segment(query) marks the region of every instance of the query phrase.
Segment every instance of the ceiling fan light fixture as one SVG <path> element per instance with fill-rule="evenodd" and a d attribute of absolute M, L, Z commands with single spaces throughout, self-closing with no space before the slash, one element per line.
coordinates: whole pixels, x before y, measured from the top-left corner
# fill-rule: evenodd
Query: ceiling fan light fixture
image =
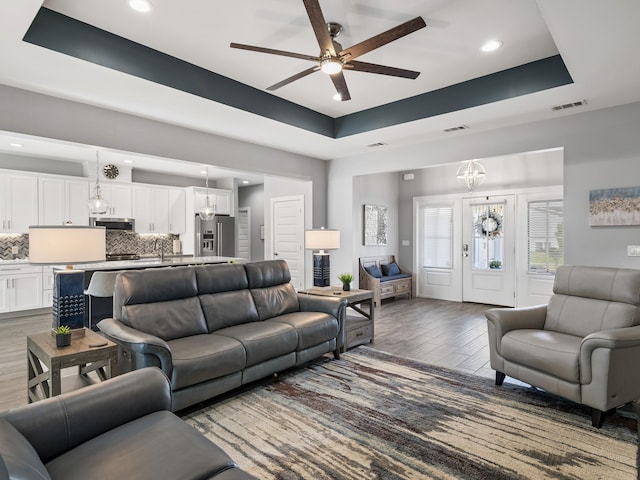
<path fill-rule="evenodd" d="M 340 93 L 337 93 L 333 95 L 333 100 L 336 101 L 342 101 L 342 97 Z"/>
<path fill-rule="evenodd" d="M 333 57 L 326 58 L 322 58 L 320 62 L 320 66 L 323 73 L 331 75 L 336 74 L 342 71 L 343 66 L 343 62 L 337 58 Z"/>

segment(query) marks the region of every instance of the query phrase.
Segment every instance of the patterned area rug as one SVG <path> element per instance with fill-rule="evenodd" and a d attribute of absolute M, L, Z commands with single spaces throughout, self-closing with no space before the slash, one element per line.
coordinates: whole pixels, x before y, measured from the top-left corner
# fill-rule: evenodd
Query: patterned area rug
<path fill-rule="evenodd" d="M 588 409 L 529 388 L 506 384 L 498 389 L 490 379 L 474 377 L 400 358 L 365 347 L 359 347 L 343 355 L 341 360 L 324 359 L 305 368 L 287 372 L 274 381 L 254 387 L 186 414 L 183 418 L 220 446 L 244 469 L 261 479 L 394 479 L 533 479 L 636 479 L 637 438 L 635 414 L 609 416 L 600 430 L 592 428 Z"/>

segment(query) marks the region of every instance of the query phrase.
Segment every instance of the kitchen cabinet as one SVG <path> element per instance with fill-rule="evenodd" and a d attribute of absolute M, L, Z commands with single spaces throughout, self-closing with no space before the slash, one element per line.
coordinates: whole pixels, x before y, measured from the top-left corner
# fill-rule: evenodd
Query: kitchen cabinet
<path fill-rule="evenodd" d="M 52 177 L 39 177 L 38 181 L 39 193 L 39 225 L 62 225 L 69 221 L 74 225 L 89 225 L 89 211 L 88 207 L 89 191 L 89 185 L 87 180 Z"/>
<path fill-rule="evenodd" d="M 169 233 L 176 234 L 181 234 L 186 232 L 186 194 L 184 189 L 179 189 L 173 188 L 169 190 Z"/>
<path fill-rule="evenodd" d="M 209 191 L 210 203 L 215 207 L 215 214 L 228 215 L 232 215 L 233 208 L 232 197 L 232 191 L 228 190 L 210 188 Z M 207 194 L 205 189 L 199 189 L 194 191 L 194 203 L 195 209 L 194 214 L 198 212 L 205 204 Z"/>
<path fill-rule="evenodd" d="M 8 175 L 2 174 L 0 177 L 0 214 L 1 226 L 0 233 L 28 233 L 28 226 L 38 224 L 38 182 L 36 176 L 19 175 L 9 174 Z"/>
<path fill-rule="evenodd" d="M 132 218 L 132 186 L 129 184 L 110 183 L 100 182 L 101 194 L 109 203 L 109 208 L 107 212 L 99 217 L 108 218 Z M 95 182 L 90 183 L 90 190 L 89 197 L 93 196 L 95 192 Z"/>
<path fill-rule="evenodd" d="M 156 187 L 145 187 L 135 186 L 133 189 L 133 215 L 136 222 L 135 228 L 137 233 L 160 233 L 164 234 L 169 232 L 169 189 Z"/>
<path fill-rule="evenodd" d="M 6 266 L 0 266 L 0 313 L 32 309 L 41 308 L 42 304 L 42 268 L 34 266 L 21 266 L 13 264 Z"/>

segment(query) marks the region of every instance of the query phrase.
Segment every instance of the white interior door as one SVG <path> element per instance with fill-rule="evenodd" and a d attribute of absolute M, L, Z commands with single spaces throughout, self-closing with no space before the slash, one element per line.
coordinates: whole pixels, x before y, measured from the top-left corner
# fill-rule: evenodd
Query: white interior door
<path fill-rule="evenodd" d="M 460 252 L 461 238 L 461 200 L 453 198 L 433 199 L 420 198 L 416 200 L 414 207 L 416 234 L 415 244 L 417 248 L 416 256 L 417 264 L 415 270 L 417 276 L 416 295 L 428 298 L 435 298 L 458 302 L 462 301 L 462 260 Z"/>
<path fill-rule="evenodd" d="M 273 258 L 287 261 L 291 275 L 291 282 L 296 290 L 304 289 L 304 196 L 272 198 L 272 216 L 273 254 Z"/>
<path fill-rule="evenodd" d="M 236 255 L 240 258 L 250 260 L 251 243 L 250 220 L 250 207 L 239 208 L 237 214 L 237 242 Z"/>
<path fill-rule="evenodd" d="M 513 194 L 463 199 L 463 217 L 462 230 L 463 240 L 462 253 L 463 275 L 463 301 L 505 306 L 515 306 L 515 199 Z"/>

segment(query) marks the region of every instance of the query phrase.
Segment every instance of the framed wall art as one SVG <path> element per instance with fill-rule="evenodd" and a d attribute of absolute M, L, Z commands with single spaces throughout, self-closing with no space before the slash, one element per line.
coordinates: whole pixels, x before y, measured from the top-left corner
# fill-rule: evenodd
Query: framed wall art
<path fill-rule="evenodd" d="M 388 215 L 386 207 L 382 206 L 368 205 L 364 205 L 364 216 L 363 220 L 364 230 L 364 240 L 363 242 L 365 246 L 382 245 L 387 245 Z"/>
<path fill-rule="evenodd" d="M 589 194 L 589 226 L 619 226 L 640 225 L 640 187 L 628 187 L 626 188 L 613 188 L 607 189 L 591 190 Z"/>

